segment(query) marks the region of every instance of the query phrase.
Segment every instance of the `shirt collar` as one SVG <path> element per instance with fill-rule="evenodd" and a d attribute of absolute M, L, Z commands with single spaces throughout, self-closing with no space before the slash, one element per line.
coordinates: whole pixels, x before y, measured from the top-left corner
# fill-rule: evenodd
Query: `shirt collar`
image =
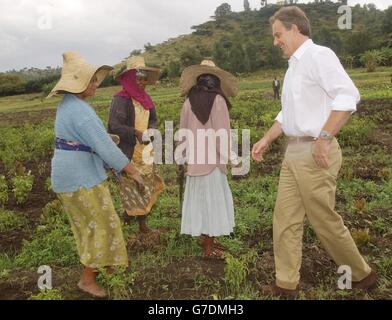
<path fill-rule="evenodd" d="M 314 44 L 312 40 L 313 39 L 308 39 L 295 51 L 291 58 L 292 60 L 293 56 L 296 60 L 300 60 L 303 55 L 307 50 L 309 48 Z"/>

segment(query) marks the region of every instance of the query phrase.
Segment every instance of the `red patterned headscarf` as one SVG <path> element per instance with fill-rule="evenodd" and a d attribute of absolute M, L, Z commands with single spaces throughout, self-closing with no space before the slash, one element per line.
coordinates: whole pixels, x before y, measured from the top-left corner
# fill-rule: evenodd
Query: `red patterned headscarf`
<path fill-rule="evenodd" d="M 119 77 L 118 82 L 122 85 L 123 89 L 115 95 L 117 96 L 126 97 L 126 98 L 133 99 L 139 102 L 146 110 L 150 110 L 155 108 L 154 104 L 151 98 L 146 91 L 137 84 L 136 77 L 136 70 L 132 69 L 125 73 Z"/>

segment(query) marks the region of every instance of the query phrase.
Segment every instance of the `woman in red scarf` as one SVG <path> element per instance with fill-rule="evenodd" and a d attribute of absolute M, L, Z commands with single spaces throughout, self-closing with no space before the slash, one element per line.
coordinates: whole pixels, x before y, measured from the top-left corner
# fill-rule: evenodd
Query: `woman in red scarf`
<path fill-rule="evenodd" d="M 142 157 L 143 152 L 153 152 L 152 144 L 147 142 L 143 142 L 142 136 L 144 131 L 148 129 L 156 129 L 158 125 L 157 117 L 155 107 L 151 98 L 145 90 L 146 86 L 155 84 L 159 77 L 160 70 L 155 68 L 145 67 L 144 57 L 136 56 L 128 59 L 123 66 L 123 70 L 117 78 L 117 80 L 122 86 L 122 90 L 113 97 L 110 109 L 109 120 L 109 133 L 117 135 L 120 137 L 119 147 L 141 173 L 145 179 L 146 187 L 142 191 L 133 180 L 121 176 L 120 183 L 120 189 L 123 206 L 125 210 L 125 221 L 129 224 L 131 215 L 138 218 L 140 232 L 147 233 L 150 231 L 146 223 L 146 217 L 151 210 L 164 186 L 163 180 L 160 178 L 154 165 L 144 163 Z"/>

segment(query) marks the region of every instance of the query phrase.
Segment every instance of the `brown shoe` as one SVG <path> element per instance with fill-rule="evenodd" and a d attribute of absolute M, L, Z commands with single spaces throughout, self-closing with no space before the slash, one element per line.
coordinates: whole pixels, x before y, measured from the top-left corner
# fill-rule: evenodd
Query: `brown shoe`
<path fill-rule="evenodd" d="M 262 295 L 267 296 L 277 296 L 289 298 L 296 298 L 299 292 L 299 290 L 297 289 L 293 290 L 281 288 L 274 284 L 275 285 L 268 285 L 262 286 L 261 291 Z"/>
<path fill-rule="evenodd" d="M 353 281 L 352 283 L 352 287 L 353 289 L 370 290 L 374 289 L 377 285 L 378 280 L 378 276 L 376 272 L 372 271 L 371 272 L 371 273 L 361 281 Z"/>

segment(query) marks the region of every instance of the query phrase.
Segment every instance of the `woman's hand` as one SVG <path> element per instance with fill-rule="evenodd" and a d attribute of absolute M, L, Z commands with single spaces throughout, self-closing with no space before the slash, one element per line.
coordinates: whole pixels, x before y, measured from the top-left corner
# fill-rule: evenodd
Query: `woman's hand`
<path fill-rule="evenodd" d="M 144 181 L 139 171 L 135 169 L 133 165 L 130 163 L 122 170 L 128 175 L 138 183 L 138 185 L 144 189 L 145 185 Z"/>
<path fill-rule="evenodd" d="M 109 135 L 110 137 L 116 145 L 119 145 L 120 141 L 120 137 L 118 135 L 110 134 Z"/>

